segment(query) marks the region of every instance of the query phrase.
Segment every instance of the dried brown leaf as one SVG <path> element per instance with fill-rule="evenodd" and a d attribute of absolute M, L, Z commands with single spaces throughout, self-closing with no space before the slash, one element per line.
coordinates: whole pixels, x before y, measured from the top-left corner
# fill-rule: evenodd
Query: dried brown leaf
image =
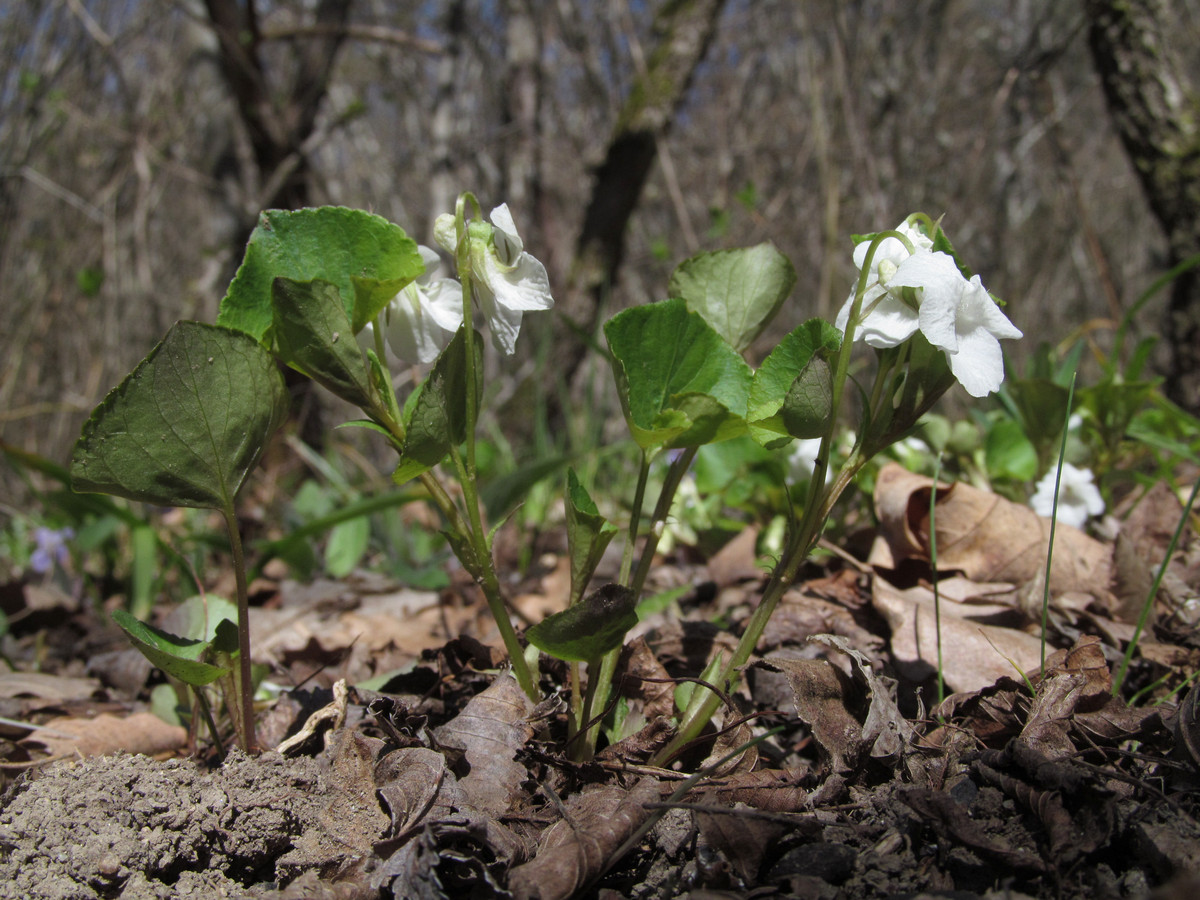
<path fill-rule="evenodd" d="M 747 527 L 709 558 L 707 566 L 711 579 L 719 588 L 745 581 L 760 579 L 763 575 L 763 570 L 758 566 L 757 543 L 759 532 L 758 527 Z"/>
<path fill-rule="evenodd" d="M 103 714 L 91 718 L 55 717 L 44 723 L 43 728 L 18 742 L 27 748 L 41 748 L 53 757 L 78 756 L 84 757 L 104 755 L 121 751 L 154 755 L 179 750 L 186 744 L 187 733 L 184 728 L 168 724 L 150 713 L 136 713 L 124 718 Z"/>
<path fill-rule="evenodd" d="M 612 855 L 642 824 L 648 815 L 645 804 L 659 800 L 659 785 L 651 779 L 642 779 L 631 790 L 609 785 L 572 797 L 566 806 L 570 818 L 561 820 L 545 830 L 537 855 L 532 861 L 517 867 L 510 872 L 508 886 L 515 900 L 566 900 L 594 878 L 599 876 L 612 861 Z"/>
<path fill-rule="evenodd" d="M 660 716 L 669 717 L 674 714 L 674 685 L 669 674 L 648 646 L 644 637 L 638 637 L 622 648 L 616 678 L 623 696 L 640 702 L 642 714 L 648 721 Z"/>
<path fill-rule="evenodd" d="M 869 706 L 862 730 L 862 740 L 868 746 L 871 757 L 883 760 L 892 760 L 899 757 L 911 742 L 915 733 L 913 726 L 901 714 L 894 700 L 895 680 L 875 675 L 870 661 L 865 655 L 852 647 L 846 638 L 835 635 L 816 635 L 811 640 L 837 650 L 850 658 L 854 666 L 856 680 L 865 687 L 869 700 Z"/>
<path fill-rule="evenodd" d="M 1015 629 L 981 623 L 967 618 L 974 607 L 942 602 L 941 608 L 942 664 L 945 683 L 954 691 L 976 691 L 1006 676 L 1012 676 L 1039 664 L 1042 643 L 1037 637 Z M 890 626 L 892 654 L 897 670 L 908 679 L 919 682 L 936 674 L 938 662 L 936 609 L 932 590 L 922 586 L 900 590 L 877 576 L 872 584 L 874 605 Z"/>
<path fill-rule="evenodd" d="M 747 805 L 738 803 L 730 807 L 728 812 L 716 813 L 694 811 L 694 820 L 702 839 L 712 848 L 721 852 L 745 882 L 751 882 L 755 880 L 762 861 L 767 852 L 788 828 L 781 822 L 769 821 L 738 813 L 751 810 Z"/>
<path fill-rule="evenodd" d="M 463 793 L 477 809 L 495 817 L 510 814 L 516 802 L 525 796 L 521 786 L 527 775 L 525 766 L 515 761 L 515 754 L 534 736 L 534 729 L 528 721 L 534 707 L 511 675 L 506 674 L 499 677 L 485 690 L 470 700 L 456 717 L 433 732 L 439 746 L 461 751 L 470 770 L 458 783 Z"/>
<path fill-rule="evenodd" d="M 701 803 L 715 802 L 725 804 L 741 803 L 765 812 L 798 812 L 809 808 L 809 793 L 798 784 L 803 774 L 793 770 L 775 769 L 762 769 L 751 772 L 741 772 L 704 785 L 696 793 Z M 818 831 L 820 826 L 813 822 Z"/>
<path fill-rule="evenodd" d="M 1002 582 L 1020 585 L 1033 580 L 1044 567 L 1051 521 L 1037 515 L 1032 509 L 962 483 L 939 487 L 936 518 L 938 564 L 941 571 L 958 570 L 975 581 Z M 875 501 L 883 535 L 888 543 L 894 564 L 907 559 L 930 560 L 929 513 L 932 479 L 911 474 L 895 463 L 883 467 L 877 481 Z M 1055 593 L 1077 591 L 1100 597 L 1108 595 L 1112 556 L 1108 547 L 1071 526 L 1058 523 L 1049 588 Z"/>
<path fill-rule="evenodd" d="M 971 818 L 967 809 L 959 804 L 947 793 L 920 788 L 909 788 L 900 794 L 902 800 L 929 823 L 939 833 L 970 848 L 984 857 L 995 861 L 1009 868 L 1040 873 L 1047 871 L 1048 867 L 1040 857 L 1028 851 L 1011 848 L 1000 839 L 990 836 L 981 824 Z"/>
<path fill-rule="evenodd" d="M 848 709 L 848 699 L 854 695 L 854 687 L 850 677 L 826 660 L 768 658 L 753 665 L 784 674 L 789 684 L 798 717 L 810 727 L 819 749 L 833 773 L 854 771 L 863 753 L 862 726 Z"/>
<path fill-rule="evenodd" d="M 422 823 L 427 814 L 447 813 L 453 808 L 458 792 L 452 789 L 455 785 L 447 785 L 447 771 L 445 758 L 441 753 L 422 747 L 411 747 L 388 752 L 380 757 L 374 768 L 374 781 L 379 796 L 391 818 L 390 837 L 401 838 Z"/>
<path fill-rule="evenodd" d="M 93 698 L 101 689 L 101 683 L 93 678 L 78 678 L 31 672 L 2 672 L 0 676 L 0 698 L 30 697 L 59 703 Z"/>

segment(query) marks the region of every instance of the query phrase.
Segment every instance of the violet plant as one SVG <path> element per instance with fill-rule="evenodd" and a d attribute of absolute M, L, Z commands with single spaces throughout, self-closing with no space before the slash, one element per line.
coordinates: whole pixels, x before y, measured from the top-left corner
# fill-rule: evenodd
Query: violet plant
<path fill-rule="evenodd" d="M 354 424 L 380 433 L 399 456 L 394 481 L 415 484 L 440 511 L 448 544 L 488 601 L 518 683 L 531 699 L 540 700 L 535 649 L 569 663 L 569 747 L 574 758 L 590 757 L 605 713 L 620 649 L 630 627 L 678 486 L 701 446 L 746 434 L 770 450 L 801 440 L 811 457 L 804 506 L 795 513 L 770 579 L 733 655 L 714 660 L 695 689 L 680 714 L 677 733 L 652 761 L 665 765 L 705 727 L 747 661 L 777 604 L 818 539 L 835 502 L 867 460 L 913 430 L 919 418 L 956 380 L 977 398 L 997 389 L 1004 376 L 999 340 L 1021 337 L 977 278 L 964 269 L 937 223 L 915 214 L 895 229 L 859 238 L 853 255 L 860 274 L 835 324 L 814 318 L 790 332 L 754 370 L 743 356 L 789 297 L 797 278 L 790 262 L 771 245 L 701 254 L 678 266 L 665 300 L 621 311 L 603 326 L 621 406 L 640 459 L 631 519 L 623 528 L 607 521 L 573 470 L 567 473 L 565 500 L 571 587 L 569 607 L 526 630 L 527 651 L 512 624 L 500 586 L 477 481 L 476 436 L 483 394 L 483 336 L 474 328 L 477 308 L 498 352 L 513 355 L 524 315 L 553 305 L 546 268 L 526 251 L 506 205 L 484 217 L 476 199 L 468 193 L 435 225 L 436 241 L 452 256 L 456 278 L 434 276 L 438 256 L 377 215 L 336 207 L 263 213 L 213 326 L 182 321 L 94 411 L 76 447 L 71 470 L 76 490 L 106 492 L 159 504 L 213 507 L 227 522 L 238 581 L 236 648 L 228 628 L 220 642 L 238 697 L 229 706 L 242 746 L 255 748 L 250 682 L 246 586 L 235 512 L 237 495 L 285 412 L 286 397 L 275 359 L 303 373 L 364 412 Z M 831 447 L 848 385 L 852 348 L 860 338 L 876 350 L 875 378 L 858 389 L 861 413 L 854 445 L 837 471 L 830 471 Z M 389 350 L 405 364 L 432 363 L 427 379 L 400 401 L 388 368 Z M 618 580 L 587 592 L 604 549 L 623 529 L 625 537 Z M 670 460 L 656 499 L 646 497 L 652 463 L 662 453 Z M 158 653 L 169 652 L 170 637 L 154 631 Z M 149 632 L 125 621 L 145 643 Z M 195 660 L 194 644 L 180 654 Z"/>

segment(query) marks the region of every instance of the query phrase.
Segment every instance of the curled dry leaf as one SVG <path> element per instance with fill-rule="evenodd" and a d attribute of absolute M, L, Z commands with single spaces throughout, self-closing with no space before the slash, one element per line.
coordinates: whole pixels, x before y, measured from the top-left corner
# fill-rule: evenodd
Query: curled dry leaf
<path fill-rule="evenodd" d="M 809 794 L 798 782 L 808 772 L 780 769 L 760 769 L 755 771 L 739 773 L 702 786 L 697 792 L 700 802 L 727 805 L 743 803 L 761 811 L 782 813 L 803 811 L 809 807 Z M 800 829 L 817 825 L 813 819 L 796 825 Z"/>
<path fill-rule="evenodd" d="M 543 835 L 536 858 L 510 871 L 508 887 L 515 900 L 566 900 L 617 861 L 611 857 L 643 823 L 648 815 L 645 804 L 659 800 L 659 785 L 651 779 L 642 779 L 630 791 L 611 784 L 574 796 L 567 803 L 568 818 L 555 823 Z"/>
<path fill-rule="evenodd" d="M 869 705 L 862 731 L 862 740 L 869 748 L 870 756 L 877 759 L 892 760 L 898 758 L 912 741 L 915 734 L 914 728 L 901 714 L 894 700 L 896 681 L 875 674 L 870 661 L 864 654 L 852 647 L 848 639 L 837 635 L 815 635 L 810 640 L 837 650 L 852 659 L 857 680 L 866 688 L 869 699 Z"/>
<path fill-rule="evenodd" d="M 649 722 L 659 716 L 668 717 L 674 715 L 674 684 L 669 674 L 648 646 L 644 637 L 640 636 L 623 646 L 617 670 L 617 677 L 621 692 L 627 698 L 640 702 L 642 713 Z"/>
<path fill-rule="evenodd" d="M 1045 565 L 1051 523 L 1027 507 L 963 483 L 939 486 L 936 509 L 938 566 L 940 571 L 959 570 L 973 580 L 1021 585 L 1035 578 Z M 929 517 L 932 479 L 910 473 L 895 463 L 883 467 L 876 482 L 875 505 L 890 557 L 875 564 L 893 568 L 906 559 L 930 560 Z M 1071 526 L 1058 523 L 1049 587 L 1053 593 L 1076 591 L 1102 598 L 1108 595 L 1112 554 L 1107 546 Z"/>
<path fill-rule="evenodd" d="M 856 770 L 863 751 L 862 726 L 846 707 L 855 690 L 850 677 L 825 659 L 790 659 L 768 658 L 755 663 L 754 666 L 784 674 L 790 686 L 798 717 L 809 726 L 822 756 L 832 773 L 848 773 Z"/>
<path fill-rule="evenodd" d="M 463 793 L 477 809 L 495 817 L 510 814 L 515 802 L 523 798 L 521 786 L 527 775 L 526 768 L 515 760 L 516 752 L 534 736 L 534 730 L 527 719 L 533 711 L 533 705 L 510 674 L 503 674 L 484 691 L 470 700 L 458 715 L 433 733 L 440 746 L 461 751 L 470 770 L 459 782 Z"/>

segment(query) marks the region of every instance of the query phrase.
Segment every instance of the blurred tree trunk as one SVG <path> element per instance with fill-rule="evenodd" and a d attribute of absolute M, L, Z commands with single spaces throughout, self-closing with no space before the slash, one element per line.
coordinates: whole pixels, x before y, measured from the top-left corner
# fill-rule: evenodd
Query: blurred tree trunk
<path fill-rule="evenodd" d="M 584 216 L 565 296 L 557 305 L 566 321 L 558 321 L 552 370 L 569 381 L 583 355 L 576 331 L 590 335 L 605 298 L 615 281 L 623 256 L 625 232 L 655 160 L 657 143 L 665 136 L 716 30 L 724 0 L 668 0 L 657 14 L 654 30 L 659 39 L 648 60 L 647 71 L 636 79 L 609 140 L 605 159 L 595 171 L 591 195 Z"/>
<path fill-rule="evenodd" d="M 299 40 L 287 85 L 277 72 L 268 72 L 261 53 L 262 40 L 255 0 L 204 0 L 218 43 L 218 63 L 247 136 L 251 160 L 242 165 L 239 221 L 233 244 L 240 249 L 248 241 L 260 210 L 270 208 L 297 209 L 311 204 L 309 154 L 324 137 L 316 129 L 318 112 L 327 93 L 337 53 L 346 35 L 345 31 L 351 0 L 319 0 L 314 20 L 322 35 Z M 293 397 L 293 411 L 302 439 L 311 446 L 323 447 L 325 438 L 319 400 L 311 382 L 288 367 L 282 370 Z M 240 251 L 233 257 L 240 263 Z"/>
<path fill-rule="evenodd" d="M 1200 105 L 1200 91 L 1188 79 L 1183 60 L 1172 50 L 1160 0 L 1084 0 L 1090 23 L 1090 46 L 1118 132 L 1140 178 L 1148 203 L 1168 236 L 1172 266 L 1200 252 L 1200 125 L 1195 114 Z M 1174 281 L 1165 331 L 1171 351 L 1171 370 L 1167 388 L 1169 397 L 1194 414 L 1200 414 L 1200 277 L 1193 268 Z"/>
<path fill-rule="evenodd" d="M 318 111 L 327 93 L 336 56 L 346 34 L 345 27 L 352 0 L 320 0 L 315 11 L 315 23 L 322 35 L 299 41 L 294 68 L 286 85 L 280 85 L 279 72 L 268 72 L 261 53 L 262 40 L 255 0 L 204 0 L 218 43 L 219 66 L 248 137 L 255 171 L 242 173 L 248 191 L 249 233 L 261 208 L 296 208 L 309 204 L 309 143 L 315 135 Z"/>
<path fill-rule="evenodd" d="M 433 216 L 454 212 L 457 195 L 459 188 L 455 181 L 455 168 L 452 145 L 455 129 L 456 92 L 461 88 L 455 83 L 461 62 L 462 42 L 466 32 L 465 0 L 453 0 L 449 4 L 444 18 L 445 40 L 445 52 L 436 63 L 436 79 L 433 111 L 431 119 L 432 153 L 430 187 L 430 211 Z"/>

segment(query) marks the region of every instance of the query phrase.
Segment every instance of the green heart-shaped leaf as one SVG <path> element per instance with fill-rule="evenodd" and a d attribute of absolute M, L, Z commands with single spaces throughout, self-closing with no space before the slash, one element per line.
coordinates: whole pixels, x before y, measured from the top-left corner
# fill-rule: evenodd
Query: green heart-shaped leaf
<path fill-rule="evenodd" d="M 595 659 L 620 646 L 626 633 L 637 623 L 635 595 L 630 588 L 614 584 L 608 584 L 595 591 L 582 601 L 561 612 L 552 615 L 527 630 L 525 635 L 533 645 L 552 656 L 566 661 L 583 662 Z"/>
<path fill-rule="evenodd" d="M 342 306 L 336 285 L 324 280 L 300 282 L 281 277 L 275 280 L 272 294 L 274 313 L 274 331 L 280 359 L 304 373 L 341 398 L 366 410 L 378 407 L 367 361 L 353 334 L 350 320 Z"/>
<path fill-rule="evenodd" d="M 684 301 L 678 298 L 625 310 L 610 319 L 603 329 L 613 356 L 613 366 L 623 410 L 635 440 L 644 449 L 697 446 L 734 437 L 745 431 L 745 415 L 753 374 L 743 359 L 699 314 L 689 311 Z"/>
<path fill-rule="evenodd" d="M 820 434 L 819 430 L 814 433 L 814 421 L 828 421 L 832 376 L 828 362 L 841 347 L 841 333 L 833 325 L 820 319 L 811 319 L 789 333 L 769 355 L 755 373 L 747 413 L 751 435 L 765 447 L 780 447 L 794 437 L 814 437 Z M 822 399 L 822 394 L 827 388 L 830 393 L 828 401 Z M 823 361 L 815 366 L 811 365 L 815 357 Z M 793 428 L 804 433 L 794 433 Z"/>
<path fill-rule="evenodd" d="M 275 360 L 249 336 L 222 327 L 184 321 L 175 324 L 164 339 L 91 414 L 75 447 L 71 467 L 72 485 L 76 491 L 108 493 L 157 505 L 232 509 L 235 497 L 265 448 L 267 439 L 285 418 L 289 399 Z"/>
<path fill-rule="evenodd" d="M 221 303 L 217 323 L 246 333 L 262 342 L 273 324 L 272 285 L 277 276 L 303 282 L 319 279 L 333 283 L 355 334 L 404 287 L 425 271 L 417 246 L 402 229 L 383 218 L 366 212 L 336 206 L 292 211 L 270 210 L 263 212 L 247 246 L 244 259 Z"/>
<path fill-rule="evenodd" d="M 744 352 L 774 317 L 795 284 L 797 277 L 793 265 L 769 242 L 752 247 L 703 253 L 685 260 L 670 277 L 669 296 L 683 298 L 690 310 L 699 313 L 737 352 Z"/>

